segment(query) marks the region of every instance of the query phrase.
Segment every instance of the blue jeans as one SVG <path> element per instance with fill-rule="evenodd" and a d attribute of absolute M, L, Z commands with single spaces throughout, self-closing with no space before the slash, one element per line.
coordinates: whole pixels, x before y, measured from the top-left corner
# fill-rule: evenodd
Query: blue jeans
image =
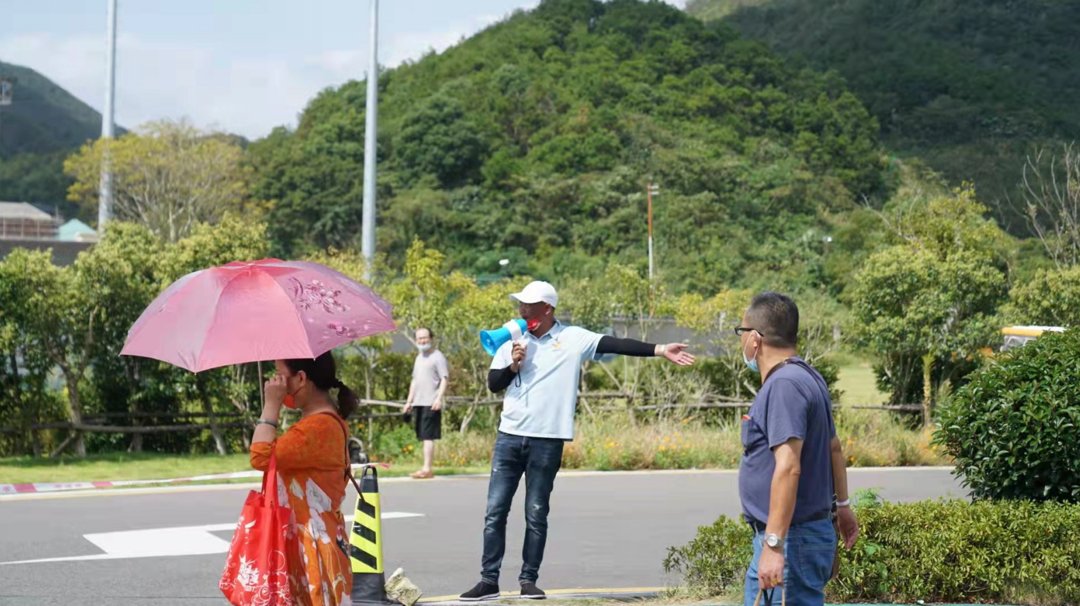
<path fill-rule="evenodd" d="M 783 588 L 788 606 L 823 606 L 825 599 L 824 587 L 830 575 L 837 546 L 837 536 L 831 520 L 825 519 L 790 526 L 784 547 L 785 559 Z M 758 562 L 764 547 L 764 532 L 756 532 L 753 541 L 753 558 L 746 574 L 744 590 L 744 606 L 752 606 L 759 590 L 758 579 Z M 774 589 L 771 602 L 772 606 L 781 606 L 780 587 Z M 759 606 L 767 606 L 766 595 Z"/>
<path fill-rule="evenodd" d="M 519 578 L 520 582 L 536 582 L 546 543 L 549 502 L 556 474 L 560 468 L 564 441 L 556 439 L 522 437 L 499 432 L 494 447 L 485 521 L 481 578 L 487 582 L 497 585 L 505 549 L 505 533 L 507 517 L 522 474 L 526 477 L 526 493 L 525 510 L 526 530 L 522 554 L 523 564 Z"/>

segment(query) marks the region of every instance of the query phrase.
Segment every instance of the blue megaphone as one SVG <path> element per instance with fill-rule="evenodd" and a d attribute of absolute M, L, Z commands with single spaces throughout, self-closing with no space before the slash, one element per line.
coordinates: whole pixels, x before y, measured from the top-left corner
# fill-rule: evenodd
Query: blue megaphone
<path fill-rule="evenodd" d="M 479 332 L 482 346 L 489 355 L 494 356 L 500 347 L 508 341 L 520 339 L 524 334 L 527 328 L 527 322 L 523 319 L 519 318 L 508 322 L 498 329 L 486 330 Z"/>

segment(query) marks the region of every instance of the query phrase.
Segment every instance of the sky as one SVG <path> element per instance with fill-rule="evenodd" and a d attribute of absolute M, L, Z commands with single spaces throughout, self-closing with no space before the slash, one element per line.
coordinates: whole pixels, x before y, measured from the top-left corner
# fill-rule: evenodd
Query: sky
<path fill-rule="evenodd" d="M 276 125 L 293 126 L 308 101 L 322 89 L 364 77 L 368 61 L 370 0 L 118 0 L 116 122 L 128 129 L 158 119 L 187 119 L 200 128 L 229 131 L 254 139 L 268 134 Z M 99 111 L 104 106 L 107 0 L 0 0 L 0 60 L 33 68 Z M 379 64 L 392 68 L 432 50 L 440 52 L 518 10 L 534 8 L 540 0 L 381 0 L 379 4 Z M 683 8 L 686 0 L 663 0 Z"/>

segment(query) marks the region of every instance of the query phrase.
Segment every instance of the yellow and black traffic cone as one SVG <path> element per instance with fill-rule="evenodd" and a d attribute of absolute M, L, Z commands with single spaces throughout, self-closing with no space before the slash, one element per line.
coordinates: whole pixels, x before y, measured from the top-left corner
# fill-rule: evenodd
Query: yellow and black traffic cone
<path fill-rule="evenodd" d="M 350 537 L 350 555 L 353 583 L 351 598 L 352 604 L 387 604 L 382 546 L 381 512 L 377 476 L 375 467 L 367 466 L 362 473 L 355 514 Z"/>

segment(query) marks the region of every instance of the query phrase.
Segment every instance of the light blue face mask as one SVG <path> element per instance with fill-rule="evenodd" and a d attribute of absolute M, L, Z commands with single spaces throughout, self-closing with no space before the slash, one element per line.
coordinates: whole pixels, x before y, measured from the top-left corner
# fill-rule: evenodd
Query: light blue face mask
<path fill-rule="evenodd" d="M 747 357 L 744 348 L 742 353 L 744 362 L 747 367 L 754 373 L 759 373 L 760 371 L 759 365 L 756 359 Z"/>

